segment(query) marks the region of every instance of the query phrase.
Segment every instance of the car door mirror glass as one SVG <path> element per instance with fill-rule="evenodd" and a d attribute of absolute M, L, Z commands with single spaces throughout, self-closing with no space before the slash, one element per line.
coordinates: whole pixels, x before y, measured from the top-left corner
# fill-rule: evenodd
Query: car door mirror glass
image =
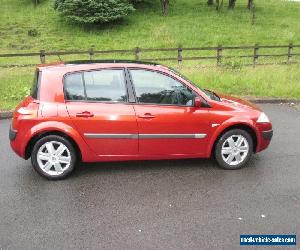
<path fill-rule="evenodd" d="M 199 108 L 199 107 L 203 106 L 201 105 L 202 103 L 201 98 L 199 97 L 195 97 L 194 102 L 194 106 Z"/>
<path fill-rule="evenodd" d="M 194 100 L 194 106 L 198 108 L 203 107 L 211 107 L 207 101 L 199 96 L 196 96 Z"/>

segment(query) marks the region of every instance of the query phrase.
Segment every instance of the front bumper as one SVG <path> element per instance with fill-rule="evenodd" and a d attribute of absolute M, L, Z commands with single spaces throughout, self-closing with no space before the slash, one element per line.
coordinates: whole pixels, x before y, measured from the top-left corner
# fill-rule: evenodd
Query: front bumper
<path fill-rule="evenodd" d="M 273 130 L 271 125 L 266 126 L 265 124 L 264 127 L 259 128 L 259 130 L 257 134 L 257 142 L 256 153 L 260 152 L 261 151 L 266 149 L 270 144 L 271 140 L 273 136 Z"/>
<path fill-rule="evenodd" d="M 270 141 L 272 139 L 273 135 L 273 130 L 269 130 L 267 131 L 263 131 L 262 133 L 262 137 L 266 140 Z"/>
<path fill-rule="evenodd" d="M 13 129 L 11 128 L 13 127 L 10 127 L 9 132 L 9 139 L 10 141 L 14 141 L 17 135 L 17 131 Z"/>

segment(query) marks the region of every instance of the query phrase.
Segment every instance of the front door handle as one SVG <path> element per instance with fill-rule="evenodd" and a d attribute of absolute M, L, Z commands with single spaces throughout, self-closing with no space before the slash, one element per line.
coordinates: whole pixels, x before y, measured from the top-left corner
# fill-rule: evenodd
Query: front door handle
<path fill-rule="evenodd" d="M 140 115 L 137 117 L 144 119 L 152 119 L 156 117 L 150 113 L 145 113 L 144 115 Z"/>
<path fill-rule="evenodd" d="M 76 112 L 76 117 L 80 117 L 87 118 L 92 117 L 95 115 L 87 111 L 83 111 L 85 112 L 77 113 Z"/>

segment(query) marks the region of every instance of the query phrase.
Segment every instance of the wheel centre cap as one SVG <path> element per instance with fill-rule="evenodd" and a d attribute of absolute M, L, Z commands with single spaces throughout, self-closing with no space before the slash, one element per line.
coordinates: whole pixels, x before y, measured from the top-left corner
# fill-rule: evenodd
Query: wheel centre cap
<path fill-rule="evenodd" d="M 51 158 L 52 162 L 57 162 L 58 161 L 58 157 L 56 156 L 52 156 Z"/>

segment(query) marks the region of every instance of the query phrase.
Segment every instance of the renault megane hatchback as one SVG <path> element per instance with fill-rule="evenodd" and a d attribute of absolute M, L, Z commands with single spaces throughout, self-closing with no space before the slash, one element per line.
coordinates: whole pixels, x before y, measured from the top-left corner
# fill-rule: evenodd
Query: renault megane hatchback
<path fill-rule="evenodd" d="M 31 95 L 19 104 L 14 112 L 9 135 L 12 149 L 21 157 L 25 159 L 31 158 L 32 165 L 37 172 L 48 179 L 62 179 L 71 173 L 77 161 L 88 162 L 192 158 L 207 158 L 214 156 L 221 168 L 228 169 L 239 169 L 245 165 L 253 153 L 257 153 L 268 147 L 273 133 L 271 124 L 268 118 L 259 108 L 248 102 L 236 98 L 219 95 L 211 91 L 199 88 L 174 70 L 157 64 L 125 61 L 103 61 L 86 63 L 82 62 L 63 63 L 52 65 L 42 65 L 37 67 Z"/>

